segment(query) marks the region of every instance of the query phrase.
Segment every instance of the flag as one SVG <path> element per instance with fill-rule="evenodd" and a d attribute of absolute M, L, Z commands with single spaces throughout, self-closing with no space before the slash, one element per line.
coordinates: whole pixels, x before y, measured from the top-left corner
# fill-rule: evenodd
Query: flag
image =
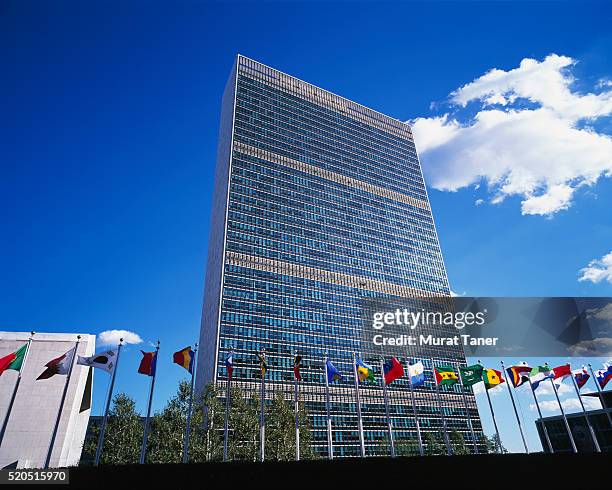
<path fill-rule="evenodd" d="M 453 368 L 449 366 L 434 366 L 434 373 L 437 385 L 446 385 L 451 386 L 458 382 L 458 377 Z"/>
<path fill-rule="evenodd" d="M 332 383 L 334 382 L 342 379 L 342 375 L 341 374 L 338 370 L 331 362 L 332 361 L 327 360 L 326 364 L 327 370 L 327 379 L 328 383 Z"/>
<path fill-rule="evenodd" d="M 483 370 L 483 379 L 485 386 L 487 390 L 499 385 L 505 382 L 500 371 L 493 369 L 488 368 Z"/>
<path fill-rule="evenodd" d="M 358 375 L 360 382 L 375 382 L 375 378 L 373 368 L 362 360 L 358 359 L 356 362 L 356 366 Z"/>
<path fill-rule="evenodd" d="M 62 375 L 67 375 L 70 369 L 76 350 L 76 344 L 74 347 L 61 356 L 54 359 L 50 361 L 46 364 L 46 370 L 40 374 L 36 380 L 47 379 L 57 374 Z"/>
<path fill-rule="evenodd" d="M 231 379 L 233 374 L 234 365 L 233 360 L 233 351 L 228 353 L 226 358 L 225 361 L 225 365 L 227 372 L 228 379 Z"/>
<path fill-rule="evenodd" d="M 529 375 L 533 369 L 525 363 L 521 365 L 513 366 L 507 368 L 506 370 L 508 377 L 512 383 L 515 388 L 520 386 L 529 380 Z"/>
<path fill-rule="evenodd" d="M 550 370 L 549 365 L 543 365 L 541 366 L 537 366 L 531 370 L 530 377 L 531 383 L 534 390 L 538 388 L 540 383 L 545 380 L 554 378 L 554 372 Z"/>
<path fill-rule="evenodd" d="M 195 355 L 194 351 L 191 348 L 191 346 L 189 346 L 173 354 L 173 362 L 186 369 L 189 373 L 193 375 L 193 370 Z"/>
<path fill-rule="evenodd" d="M 578 389 L 581 389 L 587 382 L 590 377 L 590 376 L 587 371 L 583 366 L 581 369 L 579 369 L 572 371 L 572 374 L 577 385 Z"/>
<path fill-rule="evenodd" d="M 301 355 L 295 355 L 294 362 L 294 376 L 295 380 L 300 381 L 301 381 L 301 375 L 300 371 L 301 367 L 302 357 Z"/>
<path fill-rule="evenodd" d="M 257 354 L 260 366 L 261 374 L 262 378 L 264 378 L 268 369 L 268 364 L 266 360 L 265 355 L 263 352 L 261 352 Z"/>
<path fill-rule="evenodd" d="M 20 371 L 25 355 L 27 348 L 27 344 L 25 344 L 16 351 L 5 356 L 0 359 L 0 376 L 6 370 L 11 370 Z"/>
<path fill-rule="evenodd" d="M 603 364 L 604 369 L 596 371 L 596 378 L 599 385 L 603 390 L 606 385 L 612 378 L 612 366 L 605 363 Z"/>
<path fill-rule="evenodd" d="M 571 375 L 571 369 L 570 364 L 565 364 L 567 365 L 563 365 L 553 368 L 554 379 L 564 378 L 565 377 Z"/>
<path fill-rule="evenodd" d="M 100 369 L 110 374 L 112 374 L 115 368 L 117 356 L 118 352 L 116 348 L 108 351 L 97 353 L 90 357 L 77 356 L 77 364 L 82 365 L 88 366 Z"/>
<path fill-rule="evenodd" d="M 423 385 L 425 380 L 424 371 L 424 367 L 421 361 L 417 362 L 408 366 L 408 371 L 411 382 L 412 388 L 417 387 Z"/>
<path fill-rule="evenodd" d="M 391 383 L 404 375 L 404 370 L 402 365 L 394 356 L 392 359 L 384 362 L 383 367 L 383 378 L 386 385 Z"/>
<path fill-rule="evenodd" d="M 569 364 L 566 364 L 553 368 L 553 383 L 556 389 L 558 390 L 563 382 L 567 376 L 571 376 L 571 368 Z"/>
<path fill-rule="evenodd" d="M 483 367 L 479 364 L 463 367 L 459 366 L 459 370 L 462 381 L 465 386 L 472 386 L 479 382 L 483 380 Z"/>
<path fill-rule="evenodd" d="M 143 357 L 139 366 L 138 373 L 150 376 L 154 376 L 156 371 L 157 353 L 156 351 L 150 352 L 145 352 L 141 350 Z"/>

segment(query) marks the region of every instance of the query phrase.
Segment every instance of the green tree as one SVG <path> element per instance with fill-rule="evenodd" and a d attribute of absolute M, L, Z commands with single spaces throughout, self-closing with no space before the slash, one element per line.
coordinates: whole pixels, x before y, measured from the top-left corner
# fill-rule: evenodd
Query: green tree
<path fill-rule="evenodd" d="M 191 392 L 190 384 L 184 379 L 179 385 L 176 395 L 170 399 L 162 412 L 155 415 L 152 421 L 147 454 L 147 462 L 154 463 L 176 463 L 182 460 L 183 447 Z M 223 413 L 220 402 L 218 390 L 211 385 L 207 385 L 202 393 L 194 395 L 192 410 L 189 446 L 189 462 L 199 462 L 222 459 L 222 443 Z"/>
<path fill-rule="evenodd" d="M 427 432 L 424 437 L 425 453 L 427 455 L 441 455 L 445 454 L 445 450 L 442 444 L 438 435 L 431 432 Z"/>
<path fill-rule="evenodd" d="M 124 393 L 118 393 L 113 399 L 106 428 L 104 444 L 100 463 L 116 465 L 137 463 L 139 459 L 143 430 L 141 419 L 135 408 L 135 401 Z M 86 440 L 83 449 L 86 459 L 94 460 L 99 435 L 100 427 L 96 425 L 92 431 L 92 436 Z"/>
<path fill-rule="evenodd" d="M 401 439 L 395 442 L 396 455 L 401 456 L 411 456 L 420 455 L 420 451 L 418 441 L 414 439 Z"/>
<path fill-rule="evenodd" d="M 470 453 L 466 445 L 464 437 L 460 432 L 455 429 L 451 431 L 450 436 L 450 440 L 451 446 L 453 450 L 453 454 L 458 455 L 462 455 Z"/>
<path fill-rule="evenodd" d="M 161 412 L 154 415 L 151 421 L 148 443 L 146 463 L 177 463 L 181 461 L 190 393 L 190 386 L 187 381 L 182 380 L 179 385 L 176 395 L 169 400 L 165 408 Z M 198 423 L 192 417 L 192 423 Z"/>
<path fill-rule="evenodd" d="M 244 392 L 238 388 L 232 390 L 231 407 L 229 421 L 228 452 L 228 457 L 232 460 L 256 461 L 258 456 L 259 440 L 259 398 L 255 392 Z"/>
<path fill-rule="evenodd" d="M 505 454 L 509 451 L 502 445 L 501 441 L 495 433 L 492 437 L 484 436 L 485 438 L 486 447 L 485 449 L 486 453 L 496 453 Z"/>
<path fill-rule="evenodd" d="M 288 400 L 282 392 L 278 392 L 270 404 L 266 405 L 266 459 L 283 461 L 295 460 L 295 445 L 296 441 L 295 430 L 295 409 L 293 400 Z M 311 434 L 308 416 L 303 404 L 298 402 L 298 423 L 300 430 L 300 459 L 313 459 L 315 454 L 311 447 Z"/>
<path fill-rule="evenodd" d="M 224 407 L 221 401 L 220 394 L 220 390 L 213 384 L 206 385 L 198 400 L 197 407 L 193 410 L 200 410 L 202 418 L 202 423 L 197 429 L 200 434 L 202 445 L 197 445 L 192 458 L 190 450 L 190 461 L 198 462 L 207 461 L 217 461 L 222 460 L 223 454 L 223 443 Z"/>

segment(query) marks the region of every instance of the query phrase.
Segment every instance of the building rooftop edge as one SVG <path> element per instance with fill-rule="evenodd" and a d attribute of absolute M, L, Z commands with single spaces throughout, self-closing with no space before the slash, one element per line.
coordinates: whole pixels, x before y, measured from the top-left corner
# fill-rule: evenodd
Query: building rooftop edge
<path fill-rule="evenodd" d="M 81 341 L 89 341 L 95 339 L 96 336 L 94 334 L 74 332 L 76 333 L 62 333 L 40 332 L 33 337 L 34 340 L 45 341 L 60 341 L 64 342 L 69 341 L 76 341 L 77 334 L 82 336 Z M 30 338 L 31 332 L 14 332 L 0 331 L 0 340 L 14 341 L 19 340 L 24 340 L 26 341 Z"/>
<path fill-rule="evenodd" d="M 366 109 L 400 124 L 407 127 L 412 134 L 412 126 L 407 122 L 381 112 L 368 106 L 342 96 L 309 82 L 290 74 L 284 72 L 252 58 L 238 53 L 236 56 L 236 64 L 240 58 L 242 58 L 257 63 L 270 69 L 292 78 L 338 98 Z"/>

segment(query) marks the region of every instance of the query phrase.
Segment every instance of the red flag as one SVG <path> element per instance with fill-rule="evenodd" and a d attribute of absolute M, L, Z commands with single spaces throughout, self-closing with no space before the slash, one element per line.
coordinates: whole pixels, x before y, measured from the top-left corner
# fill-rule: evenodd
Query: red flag
<path fill-rule="evenodd" d="M 294 361 L 294 374 L 295 378 L 297 381 L 301 381 L 301 372 L 300 374 L 302 356 L 298 355 L 296 355 Z"/>
<path fill-rule="evenodd" d="M 156 352 L 145 352 L 141 350 L 143 357 L 139 366 L 138 373 L 150 376 L 154 376 L 156 369 L 156 361 L 157 359 Z"/>
<path fill-rule="evenodd" d="M 404 375 L 404 370 L 402 365 L 395 357 L 388 361 L 385 361 L 384 366 L 384 380 L 387 385 L 391 383 Z"/>
<path fill-rule="evenodd" d="M 563 377 L 571 375 L 571 369 L 570 364 L 565 364 L 567 365 L 563 365 L 553 368 L 554 378 L 555 379 L 563 378 Z"/>

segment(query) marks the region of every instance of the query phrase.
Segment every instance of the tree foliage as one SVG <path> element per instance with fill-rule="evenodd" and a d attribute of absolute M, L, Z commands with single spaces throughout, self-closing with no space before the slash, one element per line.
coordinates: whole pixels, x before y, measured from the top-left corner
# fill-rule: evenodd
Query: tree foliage
<path fill-rule="evenodd" d="M 176 463 L 181 462 L 190 395 L 190 383 L 182 380 L 176 393 L 162 410 L 151 418 L 146 457 L 146 463 Z M 218 387 L 209 384 L 193 401 L 189 447 L 189 462 L 220 461 L 223 457 L 223 449 L 225 406 Z M 143 420 L 135 410 L 135 402 L 126 394 L 117 394 L 113 400 L 106 432 L 101 464 L 124 464 L 137 463 L 139 459 L 143 433 Z M 232 460 L 255 461 L 259 458 L 259 436 L 260 398 L 255 392 L 244 392 L 237 388 L 232 390 L 231 407 L 229 418 L 228 457 Z M 280 391 L 265 405 L 266 437 L 266 460 L 293 460 L 295 456 L 295 415 L 293 401 L 286 399 Z M 308 415 L 302 403 L 298 403 L 298 416 L 300 431 L 300 451 L 302 459 L 315 458 L 311 445 L 311 434 Z M 83 447 L 83 460 L 93 461 L 100 428 L 95 426 Z"/>
<path fill-rule="evenodd" d="M 464 436 L 460 432 L 456 430 L 452 430 L 449 436 L 450 442 L 454 455 L 460 455 L 471 454 L 467 447 Z"/>
<path fill-rule="evenodd" d="M 113 465 L 138 463 L 140 451 L 143 434 L 143 428 L 140 415 L 135 411 L 135 401 L 126 394 L 120 393 L 115 396 L 109 414 L 101 460 L 101 464 L 109 464 Z M 101 426 L 96 425 L 92 431 L 92 436 L 86 440 L 83 449 L 87 459 L 93 462 L 95 455 Z"/>
<path fill-rule="evenodd" d="M 444 446 L 444 441 L 440 441 L 440 436 L 436 433 L 426 432 L 424 437 L 425 455 L 442 455 L 447 453 Z"/>
<path fill-rule="evenodd" d="M 485 451 L 487 453 L 494 453 L 505 454 L 509 452 L 503 445 L 497 435 L 497 434 L 492 435 L 494 436 L 489 437 L 485 435 L 486 448 Z"/>

